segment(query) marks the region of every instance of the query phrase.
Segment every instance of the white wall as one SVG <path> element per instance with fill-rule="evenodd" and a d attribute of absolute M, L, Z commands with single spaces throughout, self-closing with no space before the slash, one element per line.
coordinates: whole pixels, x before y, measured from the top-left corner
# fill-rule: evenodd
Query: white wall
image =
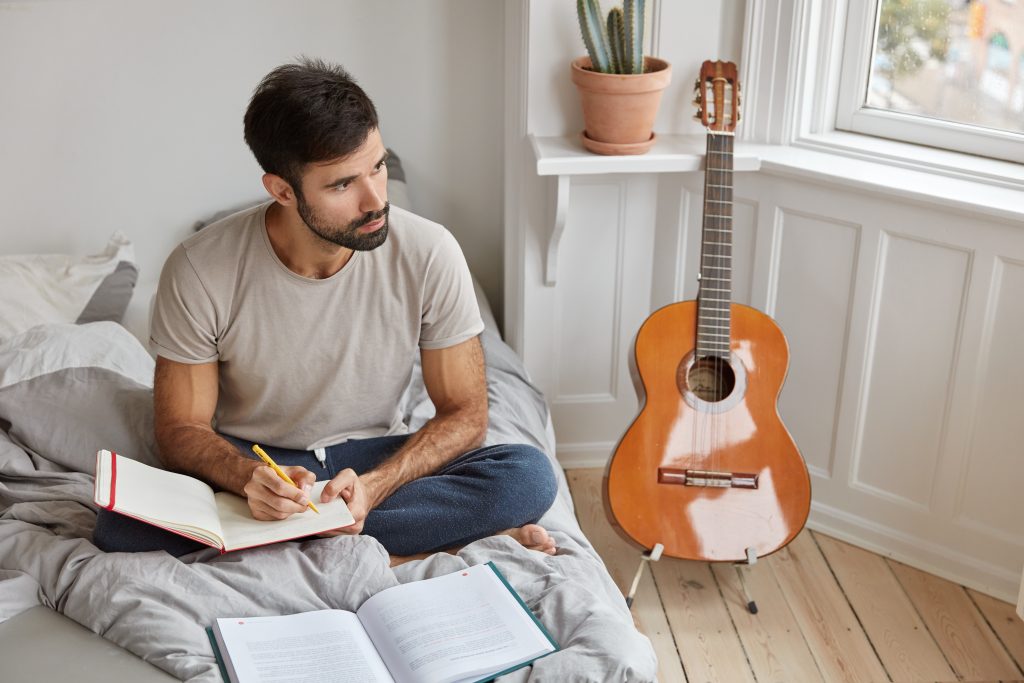
<path fill-rule="evenodd" d="M 500 316 L 501 297 L 502 13 L 501 4 L 471 0 L 389 0 L 217 1 L 64 0 L 48 2 L 0 2 L 0 249 L 0 253 L 100 250 L 112 230 L 121 229 L 135 242 L 142 282 L 155 280 L 166 254 L 186 235 L 195 220 L 263 194 L 259 168 L 242 139 L 242 116 L 253 87 L 270 69 L 303 54 L 337 62 L 349 69 L 379 107 L 385 143 L 401 156 L 410 184 L 411 200 L 419 213 L 447 225 L 455 233 Z"/>

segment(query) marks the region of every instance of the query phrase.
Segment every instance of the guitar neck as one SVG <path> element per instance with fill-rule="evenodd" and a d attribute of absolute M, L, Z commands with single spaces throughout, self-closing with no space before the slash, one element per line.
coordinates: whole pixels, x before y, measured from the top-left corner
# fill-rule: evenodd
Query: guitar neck
<path fill-rule="evenodd" d="M 728 358 L 730 346 L 730 307 L 732 291 L 732 216 L 733 134 L 712 132 L 707 135 L 700 279 L 698 298 L 698 319 L 696 351 L 698 357 L 713 356 Z"/>

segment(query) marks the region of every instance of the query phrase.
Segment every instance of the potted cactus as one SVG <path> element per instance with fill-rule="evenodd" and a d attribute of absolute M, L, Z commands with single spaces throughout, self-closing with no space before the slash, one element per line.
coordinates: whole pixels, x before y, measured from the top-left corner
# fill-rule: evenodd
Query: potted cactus
<path fill-rule="evenodd" d="M 645 0 L 623 0 L 622 7 L 612 8 L 605 19 L 598 0 L 577 0 L 577 11 L 581 33 L 588 55 L 571 62 L 572 78 L 580 93 L 585 126 L 580 138 L 585 148 L 599 154 L 644 154 L 654 142 L 653 126 L 662 92 L 671 80 L 671 66 L 663 60 L 643 55 L 643 44 Z"/>

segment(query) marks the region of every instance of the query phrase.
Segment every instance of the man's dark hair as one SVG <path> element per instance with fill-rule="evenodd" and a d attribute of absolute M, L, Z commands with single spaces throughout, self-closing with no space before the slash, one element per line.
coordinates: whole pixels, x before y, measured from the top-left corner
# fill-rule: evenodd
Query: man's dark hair
<path fill-rule="evenodd" d="M 244 134 L 246 142 L 264 171 L 283 177 L 300 196 L 302 171 L 306 164 L 341 158 L 357 150 L 366 140 L 370 132 L 378 127 L 377 113 L 371 100 L 344 69 L 317 59 L 301 58 L 298 63 L 282 65 L 268 74 L 255 89 L 244 117 Z"/>

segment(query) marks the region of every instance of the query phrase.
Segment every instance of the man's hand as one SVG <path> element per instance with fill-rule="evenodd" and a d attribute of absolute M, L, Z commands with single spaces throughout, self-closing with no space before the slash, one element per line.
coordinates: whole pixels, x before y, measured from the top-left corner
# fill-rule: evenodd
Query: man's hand
<path fill-rule="evenodd" d="M 315 475 L 301 466 L 286 466 L 281 468 L 295 483 L 297 487 L 291 485 L 279 477 L 269 466 L 261 465 L 253 470 L 250 478 L 243 490 L 248 502 L 252 516 L 258 520 L 277 520 L 284 519 L 295 513 L 300 513 L 307 509 L 309 501 L 309 494 L 315 482 Z"/>
<path fill-rule="evenodd" d="M 367 515 L 372 507 L 370 495 L 363 481 L 351 468 L 342 471 L 331 480 L 325 487 L 321 495 L 321 502 L 326 503 L 332 501 L 340 496 L 346 503 L 355 520 L 355 524 L 321 533 L 320 536 L 333 536 L 342 534 L 353 535 L 361 533 Z"/>

